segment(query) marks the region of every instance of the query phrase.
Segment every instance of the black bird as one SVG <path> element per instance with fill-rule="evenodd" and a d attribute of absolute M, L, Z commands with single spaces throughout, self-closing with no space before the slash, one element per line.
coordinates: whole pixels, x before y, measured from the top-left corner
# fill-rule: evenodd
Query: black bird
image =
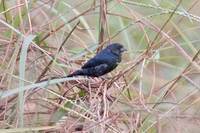
<path fill-rule="evenodd" d="M 114 43 L 109 45 L 106 48 L 101 51 L 95 56 L 87 62 L 81 67 L 81 69 L 76 71 L 71 74 L 70 74 L 66 77 L 81 76 L 98 77 L 110 72 L 117 67 L 118 63 L 122 62 L 121 61 L 121 57 L 123 52 L 127 50 L 120 44 L 118 43 Z"/>

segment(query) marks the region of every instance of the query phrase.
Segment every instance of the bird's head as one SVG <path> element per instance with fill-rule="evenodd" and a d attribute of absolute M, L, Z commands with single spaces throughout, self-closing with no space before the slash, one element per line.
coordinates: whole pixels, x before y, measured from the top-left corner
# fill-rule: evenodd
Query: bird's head
<path fill-rule="evenodd" d="M 108 46 L 107 47 L 112 53 L 118 56 L 122 56 L 121 55 L 124 51 L 128 51 L 123 47 L 124 46 L 118 43 L 113 43 Z"/>

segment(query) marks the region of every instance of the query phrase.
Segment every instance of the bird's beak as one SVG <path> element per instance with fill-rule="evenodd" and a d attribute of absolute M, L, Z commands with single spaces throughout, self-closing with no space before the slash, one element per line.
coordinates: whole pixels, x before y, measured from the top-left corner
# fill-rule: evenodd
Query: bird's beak
<path fill-rule="evenodd" d="M 123 52 L 127 51 L 127 49 L 123 48 L 121 48 L 120 51 Z"/>

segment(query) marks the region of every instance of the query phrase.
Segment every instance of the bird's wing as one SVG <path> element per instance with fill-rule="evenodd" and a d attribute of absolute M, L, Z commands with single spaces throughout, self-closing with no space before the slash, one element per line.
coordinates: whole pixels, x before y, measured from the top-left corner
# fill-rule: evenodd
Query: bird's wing
<path fill-rule="evenodd" d="M 94 67 L 95 71 L 94 74 L 95 72 L 96 76 L 100 76 L 106 74 L 109 70 L 109 65 L 107 64 L 101 64 L 99 65 Z"/>
<path fill-rule="evenodd" d="M 82 66 L 82 69 L 87 68 L 94 67 L 104 63 L 108 63 L 107 62 L 110 58 L 110 50 L 106 49 L 105 49 L 101 51 L 97 54 L 97 55 L 92 58 Z"/>
<path fill-rule="evenodd" d="M 95 67 L 105 62 L 103 62 L 103 61 L 97 58 L 93 58 L 91 59 L 82 66 L 82 69 L 88 68 Z"/>

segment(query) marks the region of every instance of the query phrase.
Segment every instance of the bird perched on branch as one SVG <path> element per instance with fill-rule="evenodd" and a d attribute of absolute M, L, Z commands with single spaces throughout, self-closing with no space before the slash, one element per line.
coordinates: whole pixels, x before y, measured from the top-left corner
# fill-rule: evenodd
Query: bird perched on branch
<path fill-rule="evenodd" d="M 71 74 L 70 74 L 66 77 L 81 76 L 98 77 L 108 73 L 115 69 L 121 61 L 121 57 L 123 52 L 127 50 L 121 44 L 117 43 L 114 43 L 109 45 L 106 48 L 101 51 L 95 56 L 92 58 L 81 67 L 81 69 L 76 71 Z"/>

